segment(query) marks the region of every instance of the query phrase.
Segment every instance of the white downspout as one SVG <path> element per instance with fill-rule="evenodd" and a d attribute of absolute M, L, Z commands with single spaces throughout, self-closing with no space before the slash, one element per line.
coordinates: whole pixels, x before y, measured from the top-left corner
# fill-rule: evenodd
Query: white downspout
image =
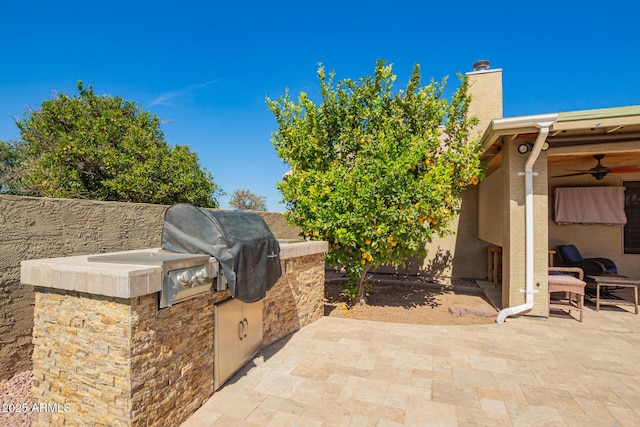
<path fill-rule="evenodd" d="M 519 172 L 519 176 L 525 175 L 525 269 L 525 289 L 520 291 L 525 293 L 525 303 L 521 305 L 505 308 L 499 312 L 496 318 L 496 323 L 504 323 L 506 317 L 518 314 L 533 308 L 533 295 L 539 291 L 533 289 L 534 275 L 534 252 L 533 237 L 534 233 L 533 218 L 533 177 L 539 175 L 533 171 L 533 166 L 538 158 L 544 143 L 549 133 L 549 128 L 553 122 L 540 124 L 540 129 L 532 150 L 525 164 L 525 173 Z"/>

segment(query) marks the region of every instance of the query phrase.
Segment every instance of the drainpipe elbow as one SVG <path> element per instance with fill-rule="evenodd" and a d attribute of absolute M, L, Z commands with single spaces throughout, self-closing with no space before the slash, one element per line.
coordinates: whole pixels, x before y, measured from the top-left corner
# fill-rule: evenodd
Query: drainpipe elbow
<path fill-rule="evenodd" d="M 504 309 L 499 312 L 496 318 L 496 323 L 504 323 L 506 318 L 512 316 L 516 315 L 529 310 L 533 307 L 533 302 L 529 302 L 518 306 L 508 307 Z"/>

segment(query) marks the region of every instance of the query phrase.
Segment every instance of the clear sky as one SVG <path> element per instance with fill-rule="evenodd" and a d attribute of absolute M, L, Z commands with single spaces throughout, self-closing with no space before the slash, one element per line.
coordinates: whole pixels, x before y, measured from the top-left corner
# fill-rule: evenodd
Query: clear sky
<path fill-rule="evenodd" d="M 19 138 L 14 121 L 59 92 L 74 94 L 77 80 L 93 85 L 95 92 L 134 101 L 163 119 L 162 129 L 169 144 L 188 144 L 227 194 L 243 188 L 266 197 L 269 211 L 284 211 L 275 184 L 288 168 L 277 156 L 270 139 L 276 123 L 265 104 L 265 97 L 278 98 L 288 86 L 294 96 L 301 91 L 317 95 L 316 69 L 320 61 L 340 79 L 371 74 L 378 57 L 392 63 L 398 76 L 397 87 L 404 86 L 414 63 L 421 64 L 424 83 L 450 75 L 450 85 L 456 85 L 456 72 L 468 72 L 475 61 L 489 58 L 492 68 L 503 68 L 504 117 L 640 104 L 640 4 L 637 0 L 504 2 L 496 1 L 334 1 L 203 1 L 3 0 L 0 9 L 0 140 Z M 221 208 L 228 208 L 228 196 L 221 199 Z"/>

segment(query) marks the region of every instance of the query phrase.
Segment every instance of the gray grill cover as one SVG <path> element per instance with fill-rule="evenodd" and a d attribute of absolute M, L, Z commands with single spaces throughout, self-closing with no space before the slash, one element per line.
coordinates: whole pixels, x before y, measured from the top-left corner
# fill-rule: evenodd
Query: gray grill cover
<path fill-rule="evenodd" d="M 229 288 L 233 297 L 248 303 L 257 301 L 265 297 L 266 291 L 274 285 L 281 275 L 279 254 L 280 250 L 279 243 L 261 216 L 255 213 L 239 211 L 218 211 L 202 209 L 188 204 L 178 204 L 170 207 L 165 214 L 162 236 L 162 248 L 181 253 L 208 254 L 217 259 L 224 273 Z"/>

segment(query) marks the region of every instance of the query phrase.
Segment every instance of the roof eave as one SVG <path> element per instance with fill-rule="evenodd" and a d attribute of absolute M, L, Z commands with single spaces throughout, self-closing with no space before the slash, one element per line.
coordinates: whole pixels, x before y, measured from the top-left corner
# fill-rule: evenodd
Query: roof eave
<path fill-rule="evenodd" d="M 537 133 L 542 127 L 552 127 L 558 118 L 558 114 L 555 113 L 551 114 L 546 114 L 497 119 L 492 120 L 482 136 L 482 146 L 483 152 L 487 150 L 496 142 L 498 138 L 504 135 L 516 135 L 522 133 Z"/>

